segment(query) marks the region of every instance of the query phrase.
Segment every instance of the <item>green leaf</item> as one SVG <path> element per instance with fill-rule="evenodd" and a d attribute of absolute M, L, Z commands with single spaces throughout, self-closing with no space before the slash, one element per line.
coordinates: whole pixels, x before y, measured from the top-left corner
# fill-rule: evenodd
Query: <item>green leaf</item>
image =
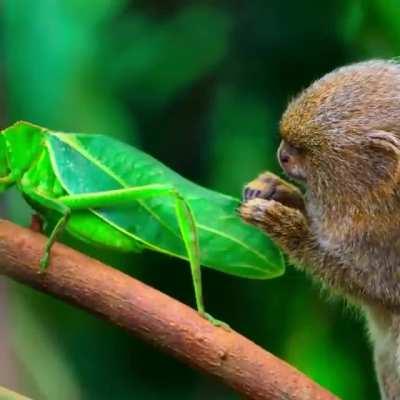
<path fill-rule="evenodd" d="M 262 232 L 251 226 L 244 224 L 235 212 L 240 200 L 204 188 L 185 179 L 150 156 L 132 147 L 106 136 L 81 134 L 64 134 L 48 132 L 49 136 L 49 144 L 56 173 L 66 190 L 71 194 L 89 193 L 152 184 L 166 184 L 175 188 L 188 203 L 193 212 L 199 236 L 202 264 L 211 268 L 242 277 L 264 279 L 281 275 L 284 270 L 279 251 Z M 187 259 L 175 214 L 174 198 L 158 197 L 123 206 L 94 210 L 105 222 L 111 224 L 122 232 L 152 249 Z"/>
<path fill-rule="evenodd" d="M 124 47 L 118 52 L 113 54 L 110 78 L 129 92 L 131 96 L 143 99 L 152 103 L 164 102 L 170 100 L 176 93 L 189 87 L 198 79 L 208 73 L 222 61 L 228 52 L 229 38 L 232 22 L 228 15 L 219 10 L 205 5 L 192 5 L 185 8 L 162 24 L 156 21 L 137 15 L 124 25 L 120 35 L 114 46 L 121 47 L 120 43 L 126 43 L 125 37 L 130 37 L 130 48 Z"/>

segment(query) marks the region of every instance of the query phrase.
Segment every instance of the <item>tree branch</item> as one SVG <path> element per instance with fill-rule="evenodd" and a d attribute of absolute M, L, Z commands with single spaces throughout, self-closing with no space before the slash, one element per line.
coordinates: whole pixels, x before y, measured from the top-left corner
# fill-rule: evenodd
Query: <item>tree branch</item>
<path fill-rule="evenodd" d="M 0 387 L 0 399 L 5 400 L 30 400 L 30 399 L 20 394 L 10 390 L 4 387 Z"/>
<path fill-rule="evenodd" d="M 248 399 L 261 400 L 330 400 L 338 399 L 298 371 L 234 331 L 215 327 L 198 315 L 196 311 L 160 292 L 113 268 L 107 266 L 61 244 L 56 244 L 52 250 L 51 264 L 46 273 L 38 274 L 39 260 L 44 248 L 45 238 L 40 234 L 5 221 L 0 221 L 0 273 L 42 291 L 63 299 L 121 327 L 145 341 L 154 345 L 185 363 L 218 379 Z"/>

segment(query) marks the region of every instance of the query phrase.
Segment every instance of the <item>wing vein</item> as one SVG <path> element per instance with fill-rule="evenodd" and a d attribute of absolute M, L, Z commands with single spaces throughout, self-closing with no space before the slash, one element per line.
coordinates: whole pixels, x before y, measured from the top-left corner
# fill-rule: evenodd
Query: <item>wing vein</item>
<path fill-rule="evenodd" d="M 77 151 L 83 156 L 87 159 L 95 164 L 98 168 L 102 170 L 119 183 L 123 188 L 127 188 L 131 187 L 120 177 L 113 171 L 101 162 L 86 149 L 80 148 L 77 144 L 72 141 L 62 139 L 57 135 L 58 138 L 69 145 Z M 173 230 L 169 227 L 167 223 L 160 218 L 156 213 L 141 200 L 137 200 L 138 203 L 157 221 L 166 229 L 176 237 L 181 239 L 179 235 Z"/>

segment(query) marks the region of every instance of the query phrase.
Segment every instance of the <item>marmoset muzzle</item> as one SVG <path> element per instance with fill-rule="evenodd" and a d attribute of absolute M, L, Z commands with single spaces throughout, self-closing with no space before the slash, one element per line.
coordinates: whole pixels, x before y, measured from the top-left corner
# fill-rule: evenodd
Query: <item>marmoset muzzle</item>
<path fill-rule="evenodd" d="M 283 140 L 282 140 L 278 150 L 278 159 L 280 164 L 282 168 L 288 176 L 294 179 L 304 181 L 306 177 L 305 171 L 303 167 L 303 159 L 301 154 L 299 150 L 290 145 Z"/>

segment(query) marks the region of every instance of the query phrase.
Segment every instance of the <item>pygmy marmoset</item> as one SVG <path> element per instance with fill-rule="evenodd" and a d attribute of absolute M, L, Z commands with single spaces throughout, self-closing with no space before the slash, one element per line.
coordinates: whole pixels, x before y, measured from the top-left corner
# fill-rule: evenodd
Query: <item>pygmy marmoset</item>
<path fill-rule="evenodd" d="M 243 202 L 239 211 L 244 220 L 263 229 L 294 263 L 321 280 L 325 286 L 358 304 L 365 311 L 369 329 L 374 346 L 374 357 L 382 398 L 386 400 L 400 399 L 400 64 L 393 61 L 373 60 L 336 69 L 315 82 L 291 101 L 280 122 L 281 144 L 278 151 L 279 162 L 287 175 L 304 185 L 305 196 L 295 187 L 269 172 L 264 173 L 245 187 Z"/>

